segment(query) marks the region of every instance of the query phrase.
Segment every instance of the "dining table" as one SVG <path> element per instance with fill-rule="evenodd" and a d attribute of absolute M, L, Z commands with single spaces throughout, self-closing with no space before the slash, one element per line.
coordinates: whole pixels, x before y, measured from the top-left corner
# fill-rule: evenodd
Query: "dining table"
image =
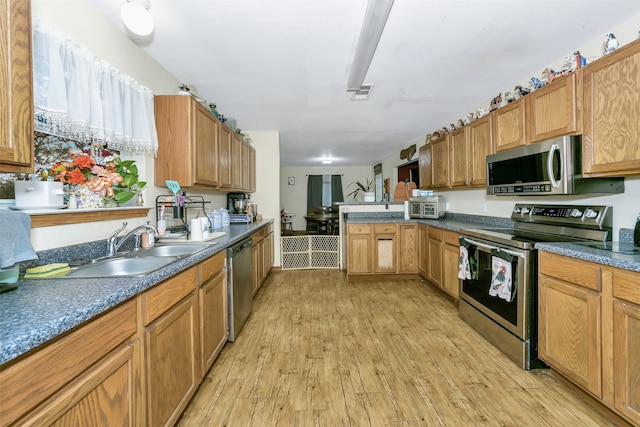
<path fill-rule="evenodd" d="M 337 213 L 316 213 L 318 214 L 308 213 L 305 217 L 308 223 L 317 223 L 318 227 L 318 234 L 324 233 L 328 234 L 330 228 L 332 228 L 339 218 L 339 214 Z"/>

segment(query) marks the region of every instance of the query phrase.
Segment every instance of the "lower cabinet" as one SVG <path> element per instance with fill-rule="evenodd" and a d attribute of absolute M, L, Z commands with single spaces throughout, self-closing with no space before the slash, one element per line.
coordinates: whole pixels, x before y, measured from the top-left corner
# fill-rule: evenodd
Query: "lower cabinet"
<path fill-rule="evenodd" d="M 428 227 L 427 254 L 428 254 L 427 263 L 427 279 L 433 284 L 441 288 L 442 286 L 442 229 L 433 227 Z"/>
<path fill-rule="evenodd" d="M 539 252 L 539 304 L 538 308 L 539 324 L 539 357 L 555 370 L 598 399 L 604 404 L 633 423 L 640 425 L 640 354 L 637 350 L 640 344 L 640 274 L 545 252 Z"/>
<path fill-rule="evenodd" d="M 273 251 L 273 246 L 274 242 L 273 237 L 273 229 L 271 225 L 260 230 L 252 235 L 253 276 L 253 293 L 255 294 L 261 286 L 272 269 L 274 260 Z"/>
<path fill-rule="evenodd" d="M 419 271 L 420 275 L 434 285 L 435 285 L 457 300 L 459 298 L 460 282 L 458 278 L 459 252 L 459 236 L 457 232 L 441 229 L 437 227 L 428 226 L 424 224 L 420 224 L 418 229 L 419 237 Z"/>
<path fill-rule="evenodd" d="M 373 271 L 372 264 L 372 251 L 371 236 L 372 226 L 369 224 L 348 224 L 347 229 L 347 275 L 371 274 Z"/>
<path fill-rule="evenodd" d="M 457 300 L 459 298 L 460 288 L 460 280 L 458 277 L 458 270 L 460 257 L 459 240 L 459 236 L 457 233 L 445 230 L 443 233 L 442 258 L 442 289 Z"/>
<path fill-rule="evenodd" d="M 202 372 L 203 377 L 207 373 L 228 339 L 228 327 L 227 284 L 226 255 L 223 251 L 200 263 L 199 311 L 200 321 L 200 341 Z"/>
<path fill-rule="evenodd" d="M 373 269 L 375 273 L 382 273 L 393 274 L 397 273 L 397 229 L 395 224 L 374 224 L 373 245 Z"/>
<path fill-rule="evenodd" d="M 428 278 L 428 229 L 429 227 L 425 224 L 418 224 L 419 243 L 418 262 L 419 274 L 424 278 Z"/>
<path fill-rule="evenodd" d="M 418 224 L 413 223 L 411 224 L 399 224 L 399 236 L 400 248 L 398 264 L 398 272 L 402 274 L 413 274 L 418 273 L 419 247 L 419 239 Z"/>

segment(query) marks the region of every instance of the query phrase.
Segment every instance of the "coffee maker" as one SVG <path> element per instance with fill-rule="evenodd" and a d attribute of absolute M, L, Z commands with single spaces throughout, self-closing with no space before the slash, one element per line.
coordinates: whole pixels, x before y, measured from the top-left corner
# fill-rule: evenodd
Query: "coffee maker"
<path fill-rule="evenodd" d="M 227 193 L 227 208 L 230 214 L 244 214 L 247 205 L 248 199 L 246 193 Z"/>

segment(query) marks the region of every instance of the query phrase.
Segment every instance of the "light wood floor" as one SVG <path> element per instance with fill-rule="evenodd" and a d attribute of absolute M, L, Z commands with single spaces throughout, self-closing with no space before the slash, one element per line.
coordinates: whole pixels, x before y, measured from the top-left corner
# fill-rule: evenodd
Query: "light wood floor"
<path fill-rule="evenodd" d="M 347 281 L 338 270 L 298 270 L 274 272 L 257 295 L 253 313 L 235 343 L 228 343 L 203 382 L 179 422 L 180 426 L 558 426 L 623 426 L 609 418 L 578 393 L 545 370 L 522 371 L 459 318 L 454 304 L 435 288 L 419 280 L 369 281 Z"/>

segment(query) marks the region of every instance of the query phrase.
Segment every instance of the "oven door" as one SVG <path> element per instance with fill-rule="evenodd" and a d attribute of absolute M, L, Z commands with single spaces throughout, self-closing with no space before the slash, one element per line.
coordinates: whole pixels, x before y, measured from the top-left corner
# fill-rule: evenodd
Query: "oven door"
<path fill-rule="evenodd" d="M 530 329 L 528 324 L 531 315 L 530 311 L 536 308 L 532 307 L 531 282 L 531 264 L 534 256 L 533 251 L 513 248 L 476 238 L 461 236 L 460 241 L 461 245 L 467 247 L 470 259 L 475 258 L 471 263 L 476 275 L 472 274 L 472 279 L 461 280 L 461 288 L 460 297 L 468 303 L 509 331 L 523 340 L 529 339 Z M 515 294 L 511 302 L 496 296 L 489 295 L 492 279 L 492 260 L 494 255 L 493 251 L 499 250 L 514 257 L 511 263 L 512 283 Z"/>

